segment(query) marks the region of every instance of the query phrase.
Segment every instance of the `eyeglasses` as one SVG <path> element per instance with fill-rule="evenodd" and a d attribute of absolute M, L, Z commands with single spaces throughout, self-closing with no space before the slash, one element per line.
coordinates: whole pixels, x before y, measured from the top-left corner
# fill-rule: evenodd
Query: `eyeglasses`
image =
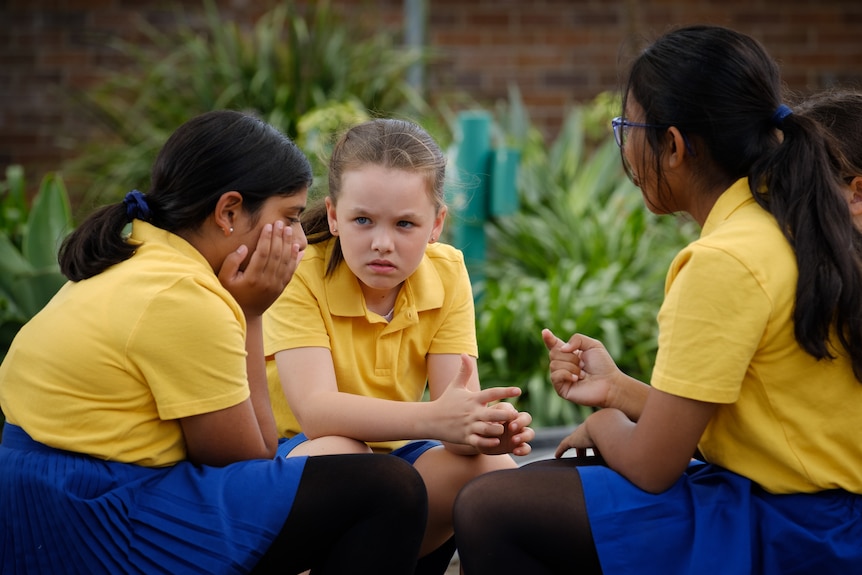
<path fill-rule="evenodd" d="M 629 127 L 650 128 L 659 128 L 664 129 L 671 126 L 668 124 L 657 124 L 633 122 L 627 120 L 621 117 L 611 119 L 611 123 L 616 143 L 621 148 L 624 146 Z M 683 132 L 682 136 L 687 152 L 692 155 L 696 155 L 694 150 L 689 141 L 688 137 Z"/>
<path fill-rule="evenodd" d="M 633 122 L 627 120 L 621 117 L 612 118 L 611 124 L 617 145 L 621 148 L 624 146 L 628 130 L 629 127 L 650 128 L 664 128 L 668 127 L 667 125 Z"/>

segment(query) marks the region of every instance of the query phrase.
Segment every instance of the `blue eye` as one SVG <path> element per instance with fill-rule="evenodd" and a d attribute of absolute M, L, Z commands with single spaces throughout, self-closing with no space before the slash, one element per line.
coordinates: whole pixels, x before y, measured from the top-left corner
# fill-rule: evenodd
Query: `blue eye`
<path fill-rule="evenodd" d="M 362 225 L 366 224 L 370 222 L 369 218 L 360 216 L 361 217 L 356 217 L 354 221 L 358 224 Z"/>
<path fill-rule="evenodd" d="M 414 226 L 415 225 L 411 222 L 403 220 L 402 220 L 397 223 L 397 226 L 406 228 Z"/>

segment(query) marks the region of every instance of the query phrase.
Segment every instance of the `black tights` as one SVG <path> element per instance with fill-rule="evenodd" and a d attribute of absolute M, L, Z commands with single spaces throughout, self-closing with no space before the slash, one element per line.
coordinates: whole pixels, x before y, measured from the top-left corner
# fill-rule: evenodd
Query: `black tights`
<path fill-rule="evenodd" d="M 340 574 L 413 574 L 427 519 L 427 495 L 422 479 L 412 466 L 399 458 L 386 455 L 357 455 L 311 456 L 305 466 L 292 509 L 281 531 L 252 573 L 256 575 L 273 574 L 295 574 L 311 569 L 313 575 Z"/>
<path fill-rule="evenodd" d="M 555 574 L 600 575 L 601 571 L 590 530 L 580 478 L 574 458 L 541 461 L 513 470 L 499 471 L 482 475 L 463 488 L 455 502 L 454 513 L 455 532 L 461 564 L 466 575 L 540 574 Z"/>

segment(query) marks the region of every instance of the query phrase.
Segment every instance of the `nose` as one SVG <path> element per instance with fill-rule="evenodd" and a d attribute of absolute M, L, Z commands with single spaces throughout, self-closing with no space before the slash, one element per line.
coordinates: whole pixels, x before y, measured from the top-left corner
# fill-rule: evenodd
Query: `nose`
<path fill-rule="evenodd" d="M 293 225 L 293 234 L 292 239 L 294 244 L 299 244 L 299 251 L 304 251 L 307 247 L 308 243 L 307 238 L 302 225 Z"/>
<path fill-rule="evenodd" d="M 393 242 L 389 231 L 380 226 L 375 231 L 372 240 L 371 249 L 379 253 L 387 253 L 392 251 Z"/>

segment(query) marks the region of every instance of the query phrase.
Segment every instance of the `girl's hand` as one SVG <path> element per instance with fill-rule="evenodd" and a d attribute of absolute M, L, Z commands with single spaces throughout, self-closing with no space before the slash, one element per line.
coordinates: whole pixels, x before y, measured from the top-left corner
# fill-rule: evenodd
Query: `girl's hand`
<path fill-rule="evenodd" d="M 572 335 L 567 343 L 545 328 L 542 332 L 542 338 L 549 352 L 550 363 L 549 368 L 551 381 L 559 396 L 574 403 L 594 407 L 609 407 L 615 381 L 623 375 L 614 362 L 601 342 L 579 334 Z"/>
<path fill-rule="evenodd" d="M 300 260 L 298 244 L 292 243 L 292 229 L 279 220 L 272 224 L 267 224 L 263 227 L 256 247 L 244 268 L 241 267 L 248 254 L 248 247 L 243 245 L 227 256 L 219 272 L 219 280 L 233 296 L 248 316 L 260 316 L 276 300 L 292 277 Z"/>
<path fill-rule="evenodd" d="M 577 457 L 587 457 L 587 448 L 595 448 L 595 445 L 589 433 L 587 424 L 589 417 L 579 425 L 566 437 L 562 439 L 555 451 L 555 457 L 560 458 L 571 449 L 575 449 Z"/>
<path fill-rule="evenodd" d="M 500 444 L 490 449 L 480 449 L 481 454 L 496 455 L 509 453 L 520 456 L 528 455 L 532 449 L 529 443 L 535 436 L 535 431 L 529 427 L 533 417 L 527 412 L 518 412 L 511 403 L 501 402 L 490 407 L 504 411 L 509 414 L 509 419 L 504 424 L 503 434 L 499 436 Z"/>
<path fill-rule="evenodd" d="M 462 353 L 460 368 L 456 376 L 439 397 L 431 402 L 435 407 L 435 438 L 445 442 L 468 445 L 483 453 L 507 453 L 509 448 L 503 443 L 519 442 L 513 435 L 506 436 L 509 422 L 525 421 L 525 417 L 516 415 L 514 407 L 509 404 L 488 405 L 489 403 L 520 395 L 521 391 L 518 387 L 505 387 L 490 388 L 475 392 L 467 388 L 472 375 L 473 367 L 468 355 Z M 518 426 L 523 437 L 518 445 L 523 448 L 523 442 L 532 438 L 532 430 Z"/>

